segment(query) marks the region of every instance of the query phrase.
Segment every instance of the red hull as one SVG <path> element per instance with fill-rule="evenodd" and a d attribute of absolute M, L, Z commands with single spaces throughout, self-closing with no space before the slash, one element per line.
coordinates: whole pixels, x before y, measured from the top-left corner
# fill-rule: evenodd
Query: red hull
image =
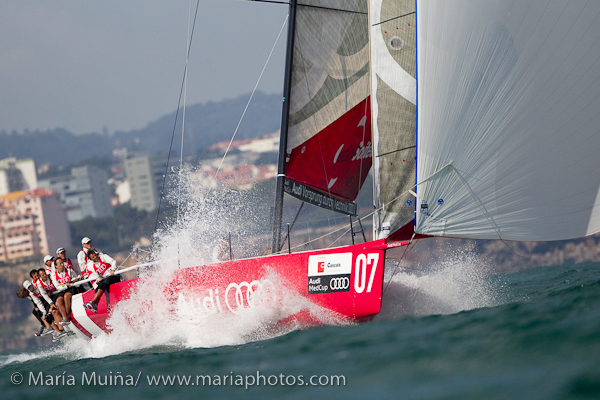
<path fill-rule="evenodd" d="M 265 301 L 274 301 L 282 292 L 299 294 L 314 304 L 332 312 L 336 315 L 350 321 L 362 321 L 380 313 L 385 251 L 389 246 L 382 240 L 378 241 L 331 249 L 239 260 L 177 270 L 166 282 L 163 288 L 166 298 L 174 302 L 181 301 L 191 302 L 201 312 L 228 313 L 235 314 L 243 309 L 256 306 Z M 72 308 L 72 322 L 87 337 L 96 336 L 103 332 L 109 332 L 107 321 L 110 311 L 118 307 L 120 302 L 131 297 L 144 282 L 138 278 L 111 285 L 108 298 L 105 293 L 101 298 L 97 314 L 86 310 L 82 305 L 94 298 L 93 290 L 80 296 L 74 296 Z M 304 320 L 312 320 L 305 309 L 300 317 Z M 297 319 L 292 315 L 286 319 Z"/>

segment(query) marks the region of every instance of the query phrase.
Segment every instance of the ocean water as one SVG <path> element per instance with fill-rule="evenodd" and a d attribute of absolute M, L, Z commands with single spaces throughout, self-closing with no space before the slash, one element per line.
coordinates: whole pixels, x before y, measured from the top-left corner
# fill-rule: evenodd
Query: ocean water
<path fill-rule="evenodd" d="M 415 272 L 398 269 L 386 289 L 382 314 L 365 324 L 291 328 L 286 331 L 273 331 L 261 325 L 265 315 L 245 315 L 238 321 L 224 320 L 204 321 L 199 325 L 170 320 L 167 315 L 157 315 L 151 322 L 152 329 L 143 326 L 134 334 L 115 325 L 117 334 L 88 341 L 77 339 L 43 348 L 0 355 L 0 388 L 3 398 L 176 398 L 304 398 L 315 396 L 322 398 L 467 399 L 600 399 L 600 264 L 591 263 L 538 268 L 505 275 L 489 274 L 478 260 L 462 258 Z"/>

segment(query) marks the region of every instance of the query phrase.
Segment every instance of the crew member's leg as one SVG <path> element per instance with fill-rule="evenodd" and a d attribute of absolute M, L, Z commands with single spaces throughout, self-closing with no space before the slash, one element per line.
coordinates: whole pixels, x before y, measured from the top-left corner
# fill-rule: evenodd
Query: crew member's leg
<path fill-rule="evenodd" d="M 110 285 L 114 283 L 120 282 L 121 280 L 120 276 L 113 276 L 115 275 L 109 277 L 102 280 L 98 285 L 94 298 L 89 302 L 85 304 L 85 308 L 94 312 L 97 312 L 97 306 L 102 295 L 105 291 L 109 289 Z"/>

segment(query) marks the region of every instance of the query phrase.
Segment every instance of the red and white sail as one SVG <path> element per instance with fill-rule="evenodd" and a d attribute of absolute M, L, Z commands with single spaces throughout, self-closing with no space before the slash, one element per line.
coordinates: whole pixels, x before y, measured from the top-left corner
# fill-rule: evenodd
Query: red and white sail
<path fill-rule="evenodd" d="M 369 93 L 369 60 L 367 0 L 304 0 L 297 3 L 291 83 L 289 125 L 287 144 L 286 178 L 307 186 L 335 199 L 351 202 L 356 198 L 371 166 L 371 131 Z"/>

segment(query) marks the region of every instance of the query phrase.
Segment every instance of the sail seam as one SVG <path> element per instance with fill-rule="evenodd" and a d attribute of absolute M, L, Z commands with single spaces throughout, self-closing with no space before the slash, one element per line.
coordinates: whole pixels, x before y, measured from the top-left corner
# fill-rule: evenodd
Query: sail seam
<path fill-rule="evenodd" d="M 340 231 L 344 229 L 344 226 L 341 227 L 314 239 L 308 241 L 293 247 L 291 250 L 304 247 L 316 241 L 324 238 L 335 233 Z M 436 175 L 448 167 L 452 165 L 452 161 L 447 164 L 431 175 L 426 179 L 420 183 L 421 184 L 426 182 L 433 178 Z M 386 204 L 389 204 L 388 205 L 394 202 L 409 192 L 419 184 L 416 184 L 404 191 L 398 196 Z M 385 206 L 385 203 L 384 205 L 376 209 L 363 217 L 358 219 L 363 220 L 371 216 L 377 212 L 383 210 Z M 346 230 L 341 236 L 347 233 L 350 229 L 346 229 Z M 274 254 L 278 254 L 281 252 L 276 252 Z M 336 240 L 334 243 L 338 241 Z"/>

